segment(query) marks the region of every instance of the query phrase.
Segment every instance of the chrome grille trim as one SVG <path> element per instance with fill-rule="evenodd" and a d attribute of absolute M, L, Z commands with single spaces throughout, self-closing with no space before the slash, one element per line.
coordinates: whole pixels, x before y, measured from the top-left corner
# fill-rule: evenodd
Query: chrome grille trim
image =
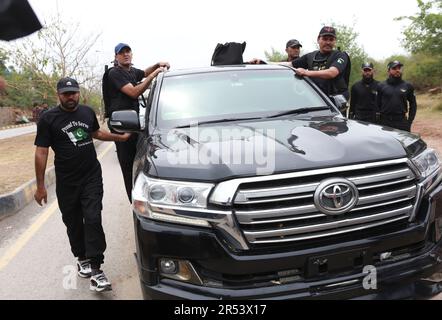
<path fill-rule="evenodd" d="M 251 244 L 298 241 L 326 237 L 375 227 L 404 220 L 409 220 L 413 213 L 415 204 L 418 200 L 418 181 L 414 171 L 407 158 L 377 163 L 309 171 L 291 174 L 233 180 L 237 185 L 237 190 L 232 190 L 233 195 L 231 207 L 246 240 Z M 343 215 L 327 215 L 324 211 L 320 211 L 314 197 L 321 185 L 338 179 L 352 183 L 360 195 L 354 208 Z M 284 181 L 279 181 L 274 177 L 280 177 Z"/>
<path fill-rule="evenodd" d="M 360 197 L 359 200 L 358 205 L 362 205 L 380 202 L 383 201 L 388 201 L 396 198 L 405 197 L 405 196 L 414 198 L 415 197 L 417 192 L 417 188 L 416 185 L 411 186 L 411 187 L 393 191 L 391 192 L 376 194 L 373 195 Z"/>
<path fill-rule="evenodd" d="M 408 219 L 408 217 L 400 217 L 398 218 L 392 219 L 366 225 L 347 229 L 329 232 L 320 233 L 312 235 L 304 236 L 297 237 L 283 238 L 276 240 L 258 240 L 250 243 L 257 244 L 266 244 L 285 243 L 289 242 L 302 241 L 327 237 L 358 231 L 367 229 L 400 221 Z"/>
<path fill-rule="evenodd" d="M 378 168 L 391 165 L 404 164 L 408 164 L 409 161 L 406 157 L 401 159 L 390 160 L 371 163 L 353 165 L 331 168 L 313 170 L 266 176 L 262 176 L 247 178 L 242 178 L 225 181 L 218 184 L 210 197 L 210 202 L 214 204 L 226 206 L 232 205 L 236 193 L 240 185 L 246 183 L 253 183 L 271 181 L 275 181 L 287 179 L 321 175 L 326 174 L 336 173 L 359 170 Z"/>
<path fill-rule="evenodd" d="M 356 225 L 392 218 L 399 216 L 403 216 L 403 218 L 408 218 L 409 215 L 413 206 L 409 205 L 409 206 L 399 209 L 363 217 L 346 219 L 334 222 L 320 224 L 294 228 L 265 231 L 252 232 L 250 231 L 243 231 L 249 241 L 252 242 L 260 238 L 276 237 L 297 235 L 301 234 L 325 231 L 336 228 L 350 227 Z"/>
<path fill-rule="evenodd" d="M 242 204 L 249 203 L 247 204 L 265 203 L 279 201 L 293 200 L 298 198 L 291 197 L 290 195 L 302 193 L 314 193 L 320 182 L 316 183 L 312 183 L 308 184 L 283 187 L 270 188 L 247 190 L 240 190 L 237 194 L 234 201 L 235 204 Z M 415 179 L 414 175 L 410 169 L 404 169 L 400 170 L 397 170 L 380 174 L 346 178 L 355 184 L 359 190 L 367 190 L 411 181 Z M 288 196 L 286 197 L 280 197 L 276 199 L 262 200 L 254 200 L 260 198 L 276 197 L 278 196 Z M 369 183 L 378 183 L 370 186 L 361 186 Z M 396 180 L 385 183 L 384 180 Z"/>

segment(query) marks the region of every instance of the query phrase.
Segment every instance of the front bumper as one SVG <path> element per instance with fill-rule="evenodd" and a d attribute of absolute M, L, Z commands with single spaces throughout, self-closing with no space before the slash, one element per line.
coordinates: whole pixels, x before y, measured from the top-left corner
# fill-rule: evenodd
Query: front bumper
<path fill-rule="evenodd" d="M 198 300 L 221 299 L 350 299 L 354 298 L 371 299 L 401 299 L 418 295 L 420 287 L 415 285 L 417 280 L 428 277 L 442 270 L 442 242 L 440 235 L 442 224 L 442 185 L 440 185 L 424 198 L 417 212 L 416 221 L 399 230 L 376 236 L 337 243 L 331 245 L 292 250 L 274 250 L 270 248 L 259 250 L 235 251 L 229 246 L 229 242 L 218 231 L 160 223 L 134 216 L 137 244 L 137 257 L 142 288 L 145 298 L 156 299 L 185 299 Z M 160 258 L 167 258 L 191 261 L 201 278 L 207 279 L 203 285 L 190 284 L 161 277 L 158 270 L 158 262 Z M 316 257 L 326 258 L 335 261 L 336 268 L 321 273 L 316 270 L 311 262 Z M 275 280 L 275 274 L 294 269 L 301 271 L 295 280 Z M 396 257 L 382 261 L 374 258 L 385 252 L 399 252 Z M 354 265 L 354 257 L 361 252 L 359 264 Z M 375 266 L 369 273 L 364 272 L 364 266 Z"/>

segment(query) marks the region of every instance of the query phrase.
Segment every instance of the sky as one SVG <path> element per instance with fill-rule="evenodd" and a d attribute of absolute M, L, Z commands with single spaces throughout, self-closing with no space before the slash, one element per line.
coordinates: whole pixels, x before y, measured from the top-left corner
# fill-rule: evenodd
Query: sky
<path fill-rule="evenodd" d="M 359 35 L 358 43 L 363 46 L 368 55 L 376 59 L 384 59 L 392 55 L 405 53 L 400 41 L 405 22 L 393 21 L 398 16 L 415 15 L 418 11 L 417 0 L 373 0 L 369 1 L 353 0 L 275 1 L 223 0 L 219 1 L 205 0 L 163 0 L 159 1 L 125 0 L 28 0 L 42 23 L 59 11 L 64 21 L 72 23 L 80 22 L 79 37 L 87 37 L 93 34 L 102 33 L 92 52 L 98 63 L 108 64 L 113 58 L 115 45 L 120 42 L 128 43 L 133 49 L 135 66 L 143 69 L 159 61 L 169 61 L 173 69 L 178 69 L 210 65 L 211 56 L 217 43 L 234 42 L 248 42 L 243 59 L 265 58 L 264 51 L 270 51 L 272 47 L 279 51 L 284 51 L 286 42 L 293 38 L 298 39 L 303 45 L 303 54 L 314 50 L 318 33 L 322 26 L 330 22 L 352 26 Z"/>

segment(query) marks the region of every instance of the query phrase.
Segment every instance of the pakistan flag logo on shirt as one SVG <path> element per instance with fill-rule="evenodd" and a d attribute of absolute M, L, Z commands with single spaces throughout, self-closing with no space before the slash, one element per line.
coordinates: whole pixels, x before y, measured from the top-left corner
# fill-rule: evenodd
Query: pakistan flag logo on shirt
<path fill-rule="evenodd" d="M 89 137 L 88 133 L 83 129 L 81 128 L 79 128 L 72 132 L 69 132 L 68 135 L 70 139 L 76 146 L 78 143 L 88 139 Z"/>

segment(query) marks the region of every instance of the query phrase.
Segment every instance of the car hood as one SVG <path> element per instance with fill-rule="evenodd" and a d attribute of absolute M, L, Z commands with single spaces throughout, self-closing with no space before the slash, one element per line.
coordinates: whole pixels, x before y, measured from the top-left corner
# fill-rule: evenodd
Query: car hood
<path fill-rule="evenodd" d="M 197 128 L 176 129 L 151 135 L 148 151 L 149 167 L 144 169 L 150 175 L 167 179 L 209 181 L 220 181 L 232 178 L 275 174 L 387 160 L 408 157 L 426 146 L 418 136 L 401 131 L 357 121 L 348 120 L 338 117 L 294 118 L 288 117 L 284 119 L 245 121 L 201 126 Z"/>

